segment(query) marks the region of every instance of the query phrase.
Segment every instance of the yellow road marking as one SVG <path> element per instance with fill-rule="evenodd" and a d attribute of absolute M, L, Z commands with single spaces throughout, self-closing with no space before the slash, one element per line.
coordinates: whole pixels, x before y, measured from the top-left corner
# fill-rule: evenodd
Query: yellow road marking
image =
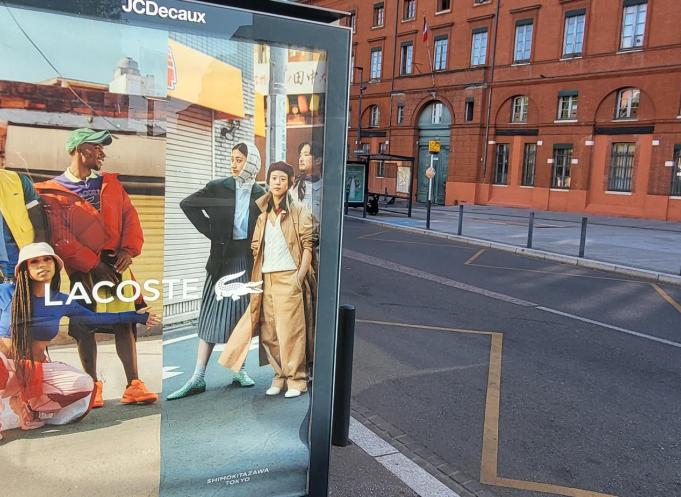
<path fill-rule="evenodd" d="M 406 327 L 410 328 L 431 330 L 438 331 L 445 331 L 484 335 L 492 335 L 497 332 L 464 329 L 444 327 L 423 325 L 414 324 L 368 320 L 357 319 L 356 322 L 360 323 L 399 327 Z"/>
<path fill-rule="evenodd" d="M 656 284 L 650 283 L 653 287 L 661 297 L 674 307 L 681 314 L 681 305 L 677 302 L 664 290 L 660 286 Z"/>
<path fill-rule="evenodd" d="M 464 265 L 469 265 L 473 263 L 479 257 L 484 253 L 486 249 L 483 248 L 483 249 L 478 250 L 476 253 L 465 262 Z"/>
<path fill-rule="evenodd" d="M 618 281 L 642 284 L 647 284 L 647 282 L 643 281 L 621 278 L 599 276 L 595 276 L 572 273 L 564 273 L 552 271 L 541 270 L 521 268 L 517 268 L 480 264 L 467 264 L 471 266 L 477 267 L 497 269 L 513 271 L 521 271 L 539 273 L 572 277 L 607 280 L 612 281 Z"/>
<path fill-rule="evenodd" d="M 402 244 L 409 244 L 422 245 L 435 246 L 450 247 L 460 249 L 464 249 L 467 247 L 452 244 L 442 243 L 420 242 L 415 241 L 397 240 L 393 240 L 381 238 L 369 238 L 374 241 L 388 242 Z"/>
<path fill-rule="evenodd" d="M 361 239 L 365 239 L 370 238 L 374 236 L 392 231 L 393 230 L 384 230 L 380 231 L 359 236 L 358 238 Z"/>
<path fill-rule="evenodd" d="M 494 484 L 497 478 L 498 461 L 499 427 L 500 405 L 501 366 L 503 335 L 499 333 L 494 333 L 491 338 L 490 355 L 490 364 L 489 368 L 483 434 L 483 440 L 481 464 L 481 483 Z"/>
<path fill-rule="evenodd" d="M 497 478 L 493 484 L 499 486 L 516 489 L 537 492 L 548 493 L 570 497 L 617 497 L 611 494 L 606 494 L 592 491 L 549 484 L 502 478 Z"/>
<path fill-rule="evenodd" d="M 439 331 L 446 331 L 478 335 L 486 335 L 491 337 L 487 389 L 483 433 L 480 482 L 484 484 L 528 491 L 547 493 L 569 497 L 618 497 L 614 495 L 551 484 L 503 478 L 497 475 L 498 467 L 500 400 L 503 333 L 499 332 L 474 330 L 435 326 L 357 319 L 358 323 Z"/>

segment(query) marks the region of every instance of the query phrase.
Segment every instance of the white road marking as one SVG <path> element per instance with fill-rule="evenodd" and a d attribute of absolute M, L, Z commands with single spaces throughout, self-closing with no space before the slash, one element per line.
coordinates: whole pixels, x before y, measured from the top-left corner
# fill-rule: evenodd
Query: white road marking
<path fill-rule="evenodd" d="M 401 481 L 421 497 L 461 497 L 457 493 L 450 489 L 422 468 L 402 454 L 394 447 L 351 416 L 350 423 L 350 438 L 354 443 L 392 473 Z"/>
<path fill-rule="evenodd" d="M 342 256 L 384 269 L 397 272 L 468 292 L 478 294 L 490 298 L 525 307 L 530 307 L 557 315 L 602 327 L 621 333 L 681 349 L 681 343 L 654 336 L 572 314 L 539 305 L 535 303 L 470 285 L 396 263 L 350 250 L 344 248 Z"/>
<path fill-rule="evenodd" d="M 616 331 L 641 338 L 672 346 L 677 348 L 681 348 L 681 343 L 653 336 L 630 330 L 598 321 L 593 320 L 542 306 L 538 306 L 537 309 L 558 315 L 607 328 Z"/>
<path fill-rule="evenodd" d="M 184 374 L 182 371 L 172 371 L 180 368 L 177 366 L 164 366 L 163 368 L 162 379 L 164 380 L 177 376 Z"/>
<path fill-rule="evenodd" d="M 198 337 L 198 333 L 193 333 L 195 334 L 191 334 L 163 341 L 163 346 L 164 346 L 179 342 L 192 339 Z"/>

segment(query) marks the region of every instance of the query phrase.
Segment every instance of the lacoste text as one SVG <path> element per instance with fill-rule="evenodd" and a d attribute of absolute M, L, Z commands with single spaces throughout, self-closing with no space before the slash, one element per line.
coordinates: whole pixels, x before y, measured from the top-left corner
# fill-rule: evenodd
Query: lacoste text
<path fill-rule="evenodd" d="M 205 12 L 201 12 L 162 6 L 151 0 L 127 0 L 127 4 L 122 6 L 123 11 L 129 13 L 133 12 L 141 15 L 154 16 L 176 20 L 206 24 Z"/>

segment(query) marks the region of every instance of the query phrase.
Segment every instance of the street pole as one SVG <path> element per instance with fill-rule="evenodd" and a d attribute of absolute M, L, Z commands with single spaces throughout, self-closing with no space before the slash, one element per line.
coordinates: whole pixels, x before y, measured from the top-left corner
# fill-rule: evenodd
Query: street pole
<path fill-rule="evenodd" d="M 362 105 L 362 98 L 364 89 L 363 80 L 363 67 L 359 66 L 356 66 L 353 68 L 358 70 L 360 74 L 358 104 L 357 133 L 355 157 L 358 158 L 358 151 L 360 150 L 361 140 L 361 127 Z M 365 179 L 368 181 L 368 178 Z"/>
<path fill-rule="evenodd" d="M 433 175 L 429 174 L 428 192 L 427 205 L 427 211 L 426 228 L 430 230 L 431 211 L 433 183 Z M 434 170 L 434 154 L 430 154 L 430 170 Z"/>
<path fill-rule="evenodd" d="M 527 244 L 527 248 L 532 248 L 533 240 L 533 233 L 534 225 L 535 213 L 530 211 L 528 230 Z"/>

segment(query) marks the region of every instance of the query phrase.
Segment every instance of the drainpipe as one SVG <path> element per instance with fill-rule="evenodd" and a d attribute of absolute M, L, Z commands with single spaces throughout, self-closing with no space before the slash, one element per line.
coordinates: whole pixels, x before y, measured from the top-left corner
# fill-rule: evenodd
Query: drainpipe
<path fill-rule="evenodd" d="M 494 40 L 492 50 L 490 75 L 488 83 L 488 91 L 485 132 L 485 137 L 483 145 L 483 174 L 482 181 L 484 182 L 486 175 L 488 155 L 488 146 L 490 128 L 492 93 L 492 87 L 494 80 L 494 76 L 497 42 L 498 26 L 501 0 L 497 0 L 494 27 Z"/>
<path fill-rule="evenodd" d="M 397 57 L 397 47 L 399 12 L 400 2 L 395 2 L 395 9 L 394 37 L 393 58 L 393 64 L 391 78 L 390 103 L 389 120 L 387 132 L 387 138 L 388 144 L 387 153 L 390 153 L 392 143 L 391 136 L 392 125 L 393 107 L 393 97 L 395 77 L 395 72 Z"/>

